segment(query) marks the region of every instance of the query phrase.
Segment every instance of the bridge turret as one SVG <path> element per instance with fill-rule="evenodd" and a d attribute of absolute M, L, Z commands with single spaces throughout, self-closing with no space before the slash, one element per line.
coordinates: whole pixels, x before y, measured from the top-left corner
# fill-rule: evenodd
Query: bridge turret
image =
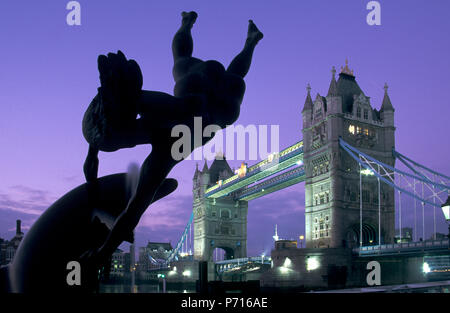
<path fill-rule="evenodd" d="M 331 71 L 332 73 L 332 80 L 331 80 L 328 92 L 327 97 L 332 96 L 338 96 L 337 85 L 337 83 L 335 77 L 336 70 L 334 66 L 333 66 Z"/>
<path fill-rule="evenodd" d="M 359 245 L 359 171 L 354 162 L 339 146 L 340 137 L 362 151 L 391 165 L 395 164 L 391 152 L 395 144 L 394 131 L 393 108 L 385 88 L 385 98 L 380 112 L 372 108 L 370 101 L 358 84 L 353 71 L 349 68 L 347 60 L 344 68 L 342 67 L 338 79 L 335 78 L 335 70 L 333 66 L 331 80 L 326 98 L 318 94 L 310 107 L 303 110 L 310 113 L 311 119 L 306 119 L 303 111 L 303 129 L 305 178 L 305 212 L 306 246 L 310 248 L 351 246 Z M 364 219 L 364 236 L 368 238 L 378 227 L 378 201 L 376 180 L 369 177 L 364 180 L 362 188 Z M 382 185 L 382 201 L 381 208 L 383 213 L 381 230 L 383 242 L 392 242 L 395 216 L 392 190 Z"/>
<path fill-rule="evenodd" d="M 201 179 L 202 185 L 207 186 L 210 184 L 210 172 L 208 168 L 207 162 L 206 158 L 205 161 L 201 174 Z"/>
<path fill-rule="evenodd" d="M 198 163 L 196 163 L 196 171 L 195 169 L 193 180 L 195 181 L 198 177 L 200 173 L 199 169 L 198 168 Z"/>
<path fill-rule="evenodd" d="M 342 99 L 340 95 L 339 95 L 337 82 L 335 76 L 336 70 L 334 66 L 333 66 L 331 71 L 332 73 L 332 77 L 326 99 L 327 105 L 327 114 L 333 114 L 342 113 Z"/>
<path fill-rule="evenodd" d="M 388 86 L 386 82 L 384 88 L 385 91 L 383 100 L 382 105 L 380 111 L 381 120 L 382 120 L 385 126 L 394 126 L 394 114 L 395 110 L 391 102 L 390 98 L 388 94 Z"/>
<path fill-rule="evenodd" d="M 302 111 L 303 123 L 303 127 L 310 127 L 311 123 L 312 115 L 312 110 L 313 104 L 310 92 L 311 90 L 310 84 L 308 82 L 307 89 L 307 96 L 305 100 L 304 106 Z"/>
<path fill-rule="evenodd" d="M 213 261 L 213 251 L 217 248 L 225 249 L 225 258 L 239 258 L 246 257 L 247 249 L 247 215 L 248 205 L 247 201 L 236 200 L 232 195 L 219 199 L 212 199 L 205 197 L 205 193 L 206 189 L 216 184 L 221 180 L 234 175 L 223 154 L 217 154 L 209 169 L 206 160 L 202 171 L 198 172 L 196 181 L 194 179 L 194 195 L 193 208 L 194 218 L 193 222 L 194 226 L 194 257 L 196 260 Z"/>

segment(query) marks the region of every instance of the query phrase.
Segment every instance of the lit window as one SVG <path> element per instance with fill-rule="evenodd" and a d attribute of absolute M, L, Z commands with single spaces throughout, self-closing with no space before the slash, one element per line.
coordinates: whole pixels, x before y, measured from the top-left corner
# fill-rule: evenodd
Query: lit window
<path fill-rule="evenodd" d="M 368 129 L 364 129 L 364 135 L 367 136 L 369 135 L 369 130 Z"/>
<path fill-rule="evenodd" d="M 355 134 L 355 126 L 354 125 L 350 125 L 348 129 L 351 134 Z"/>

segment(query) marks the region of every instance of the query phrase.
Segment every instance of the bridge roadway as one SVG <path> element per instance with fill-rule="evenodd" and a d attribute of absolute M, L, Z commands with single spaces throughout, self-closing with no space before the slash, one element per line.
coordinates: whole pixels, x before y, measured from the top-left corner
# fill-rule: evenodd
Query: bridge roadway
<path fill-rule="evenodd" d="M 305 180 L 305 174 L 304 167 L 303 165 L 290 170 L 289 170 L 274 177 L 252 186 L 249 186 L 239 190 L 236 195 L 236 200 L 242 200 L 249 201 L 261 197 L 265 195 L 288 187 L 292 185 L 296 184 Z"/>
<path fill-rule="evenodd" d="M 246 172 L 241 175 L 236 174 L 220 182 L 206 190 L 205 195 L 206 197 L 216 199 L 226 196 L 233 192 L 237 191 L 265 178 L 271 176 L 296 165 L 303 165 L 303 141 L 302 141 L 290 146 L 279 153 L 271 155 L 267 158 L 250 167 L 246 168 Z M 300 181 L 298 177 L 290 177 L 295 179 Z M 255 198 L 255 193 L 252 193 L 253 199 Z M 274 192 L 279 189 L 273 189 Z M 268 192 L 259 195 L 267 194 Z"/>
<path fill-rule="evenodd" d="M 443 239 L 441 240 L 435 240 L 414 242 L 391 244 L 378 245 L 368 246 L 364 246 L 360 248 L 354 248 L 352 252 L 356 255 L 358 255 L 361 257 L 367 257 L 383 255 L 387 256 L 390 255 L 399 255 L 422 254 L 428 252 L 448 252 L 450 248 L 448 239 Z"/>

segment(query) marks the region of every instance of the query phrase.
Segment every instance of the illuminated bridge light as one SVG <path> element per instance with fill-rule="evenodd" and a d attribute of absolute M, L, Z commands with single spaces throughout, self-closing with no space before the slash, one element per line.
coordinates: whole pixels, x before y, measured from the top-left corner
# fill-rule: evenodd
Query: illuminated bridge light
<path fill-rule="evenodd" d="M 424 262 L 423 265 L 422 269 L 424 274 L 431 272 L 431 270 L 428 263 Z"/>
<path fill-rule="evenodd" d="M 308 271 L 311 271 L 316 269 L 319 268 L 320 264 L 317 258 L 315 257 L 311 257 L 307 259 L 307 265 L 306 267 Z"/>
<path fill-rule="evenodd" d="M 291 267 L 292 263 L 292 262 L 287 256 L 283 265 L 283 267 L 287 268 Z"/>
<path fill-rule="evenodd" d="M 368 176 L 373 176 L 374 174 L 374 172 L 372 170 L 368 169 L 362 169 L 361 172 L 361 174 Z"/>
<path fill-rule="evenodd" d="M 186 277 L 190 277 L 191 275 L 191 271 L 190 270 L 186 270 L 181 274 Z"/>

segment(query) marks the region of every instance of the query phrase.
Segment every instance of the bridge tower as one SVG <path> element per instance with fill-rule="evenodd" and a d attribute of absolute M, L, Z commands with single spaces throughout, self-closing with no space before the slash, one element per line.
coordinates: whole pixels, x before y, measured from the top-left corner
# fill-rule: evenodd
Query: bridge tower
<path fill-rule="evenodd" d="M 311 86 L 307 86 L 307 96 L 302 112 L 303 121 L 304 159 L 306 176 L 305 185 L 305 227 L 307 248 L 329 248 L 359 246 L 360 238 L 360 167 L 339 145 L 339 137 L 363 152 L 387 164 L 394 166 L 395 160 L 392 154 L 395 142 L 394 110 L 389 97 L 386 84 L 384 97 L 380 110 L 373 109 L 370 103 L 370 97 L 366 96 L 357 83 L 353 72 L 347 65 L 342 68 L 337 81 L 335 77 L 336 69 L 332 68 L 332 77 L 327 96 L 316 95 L 314 101 L 311 96 Z M 378 180 L 370 173 L 363 171 L 361 189 L 363 207 L 362 212 L 363 245 L 377 244 L 379 224 L 381 229 L 381 243 L 393 242 L 395 227 L 395 204 L 394 189 L 383 183 L 380 183 L 381 223 L 378 223 Z"/>
<path fill-rule="evenodd" d="M 212 261 L 212 254 L 215 248 L 222 248 L 225 252 L 225 259 L 242 258 L 247 256 L 247 219 L 248 205 L 247 201 L 235 201 L 230 195 L 219 199 L 209 199 L 204 196 L 205 190 L 215 184 L 220 180 L 226 179 L 234 174 L 223 155 L 217 155 L 209 170 L 206 160 L 202 170 L 200 171 L 197 166 L 193 179 L 194 243 L 194 259 L 204 261 Z"/>

